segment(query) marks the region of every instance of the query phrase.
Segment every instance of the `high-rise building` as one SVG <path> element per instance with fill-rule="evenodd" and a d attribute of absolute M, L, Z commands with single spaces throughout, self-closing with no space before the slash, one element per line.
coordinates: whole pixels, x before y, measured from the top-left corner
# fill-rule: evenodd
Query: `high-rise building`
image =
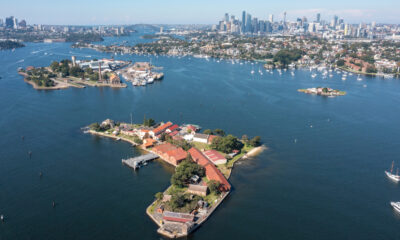
<path fill-rule="evenodd" d="M 319 13 L 317 13 L 316 20 L 316 21 L 318 24 L 321 20 L 321 14 Z"/>
<path fill-rule="evenodd" d="M 3 24 L 3 19 L 0 19 L 0 27 L 2 27 L 4 23 Z"/>
<path fill-rule="evenodd" d="M 17 18 L 14 17 L 13 20 L 13 27 L 14 29 L 18 29 L 18 22 Z"/>
<path fill-rule="evenodd" d="M 283 22 L 285 26 L 286 24 L 286 19 L 287 15 L 286 10 L 283 15 Z"/>
<path fill-rule="evenodd" d="M 227 13 L 225 13 L 225 18 L 223 19 L 227 22 L 229 22 L 229 14 Z"/>
<path fill-rule="evenodd" d="M 252 18 L 251 14 L 248 14 L 247 12 L 246 19 L 246 27 L 245 32 L 252 32 Z"/>
<path fill-rule="evenodd" d="M 273 14 L 270 14 L 269 17 L 269 21 L 271 24 L 274 23 L 274 19 Z"/>
<path fill-rule="evenodd" d="M 244 10 L 242 13 L 242 24 L 241 22 L 242 26 L 241 24 L 241 30 L 243 34 L 246 30 L 246 13 Z"/>
<path fill-rule="evenodd" d="M 27 25 L 25 20 L 23 20 L 19 22 L 19 27 L 25 29 Z"/>
<path fill-rule="evenodd" d="M 8 28 L 13 28 L 14 24 L 14 17 L 12 16 L 7 18 L 6 17 L 5 23 L 5 27 Z"/>

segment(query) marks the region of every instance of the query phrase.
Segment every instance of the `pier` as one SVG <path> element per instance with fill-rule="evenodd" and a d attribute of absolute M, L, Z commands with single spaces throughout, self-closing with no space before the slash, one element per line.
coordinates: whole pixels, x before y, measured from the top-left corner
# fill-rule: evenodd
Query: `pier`
<path fill-rule="evenodd" d="M 159 156 L 155 154 L 151 153 L 148 154 L 144 155 L 142 155 L 137 157 L 126 159 L 122 159 L 122 163 L 123 163 L 134 169 L 136 169 L 143 165 L 149 161 L 153 160 L 157 158 L 159 158 Z"/>

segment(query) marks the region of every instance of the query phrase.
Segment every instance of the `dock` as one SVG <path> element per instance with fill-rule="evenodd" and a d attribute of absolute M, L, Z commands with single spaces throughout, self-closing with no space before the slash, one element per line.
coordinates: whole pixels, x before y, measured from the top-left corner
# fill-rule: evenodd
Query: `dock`
<path fill-rule="evenodd" d="M 153 160 L 157 158 L 159 158 L 159 156 L 155 154 L 151 153 L 144 155 L 142 155 L 137 157 L 126 159 L 122 159 L 122 163 L 123 163 L 134 169 L 138 169 L 139 168 L 143 165 L 149 161 Z"/>

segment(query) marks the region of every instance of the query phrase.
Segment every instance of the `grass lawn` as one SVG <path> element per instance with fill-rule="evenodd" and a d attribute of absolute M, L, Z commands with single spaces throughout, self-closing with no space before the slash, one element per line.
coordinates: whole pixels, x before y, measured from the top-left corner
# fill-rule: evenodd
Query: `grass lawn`
<path fill-rule="evenodd" d="M 216 202 L 214 201 L 217 200 L 219 196 L 220 195 L 213 194 L 215 193 L 211 193 L 206 196 L 202 198 L 209 203 L 211 205 L 212 205 Z"/>
<path fill-rule="evenodd" d="M 196 148 L 200 150 L 204 150 L 203 149 L 207 150 L 211 150 L 211 148 L 209 144 L 197 142 L 191 142 L 192 145 Z"/>

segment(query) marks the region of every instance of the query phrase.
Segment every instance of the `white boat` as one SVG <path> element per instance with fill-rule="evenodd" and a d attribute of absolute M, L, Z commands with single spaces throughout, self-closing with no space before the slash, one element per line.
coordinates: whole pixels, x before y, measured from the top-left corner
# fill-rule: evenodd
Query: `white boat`
<path fill-rule="evenodd" d="M 346 76 L 343 76 L 342 79 L 344 82 L 346 80 Z"/>
<path fill-rule="evenodd" d="M 252 69 L 251 74 L 254 74 L 254 70 L 253 71 Z"/>
<path fill-rule="evenodd" d="M 385 173 L 389 179 L 394 180 L 392 181 L 399 182 L 400 180 L 400 176 L 398 174 L 398 170 L 397 168 L 397 173 L 395 174 L 393 174 L 394 161 L 393 160 L 392 165 L 390 172 L 386 171 L 385 172 Z"/>
<path fill-rule="evenodd" d="M 150 84 L 154 82 L 154 78 L 148 78 L 147 81 L 147 83 L 151 83 Z"/>
<path fill-rule="evenodd" d="M 360 81 L 362 80 L 361 76 L 359 75 L 358 74 L 357 80 Z"/>
<path fill-rule="evenodd" d="M 290 73 L 292 74 L 290 75 L 295 76 L 295 73 L 293 72 Z"/>
<path fill-rule="evenodd" d="M 316 74 L 315 73 L 310 76 L 313 78 L 314 78 L 318 75 Z"/>
<path fill-rule="evenodd" d="M 394 209 L 396 211 L 399 213 L 400 213 L 400 202 L 392 202 L 390 203 L 391 205 Z"/>

